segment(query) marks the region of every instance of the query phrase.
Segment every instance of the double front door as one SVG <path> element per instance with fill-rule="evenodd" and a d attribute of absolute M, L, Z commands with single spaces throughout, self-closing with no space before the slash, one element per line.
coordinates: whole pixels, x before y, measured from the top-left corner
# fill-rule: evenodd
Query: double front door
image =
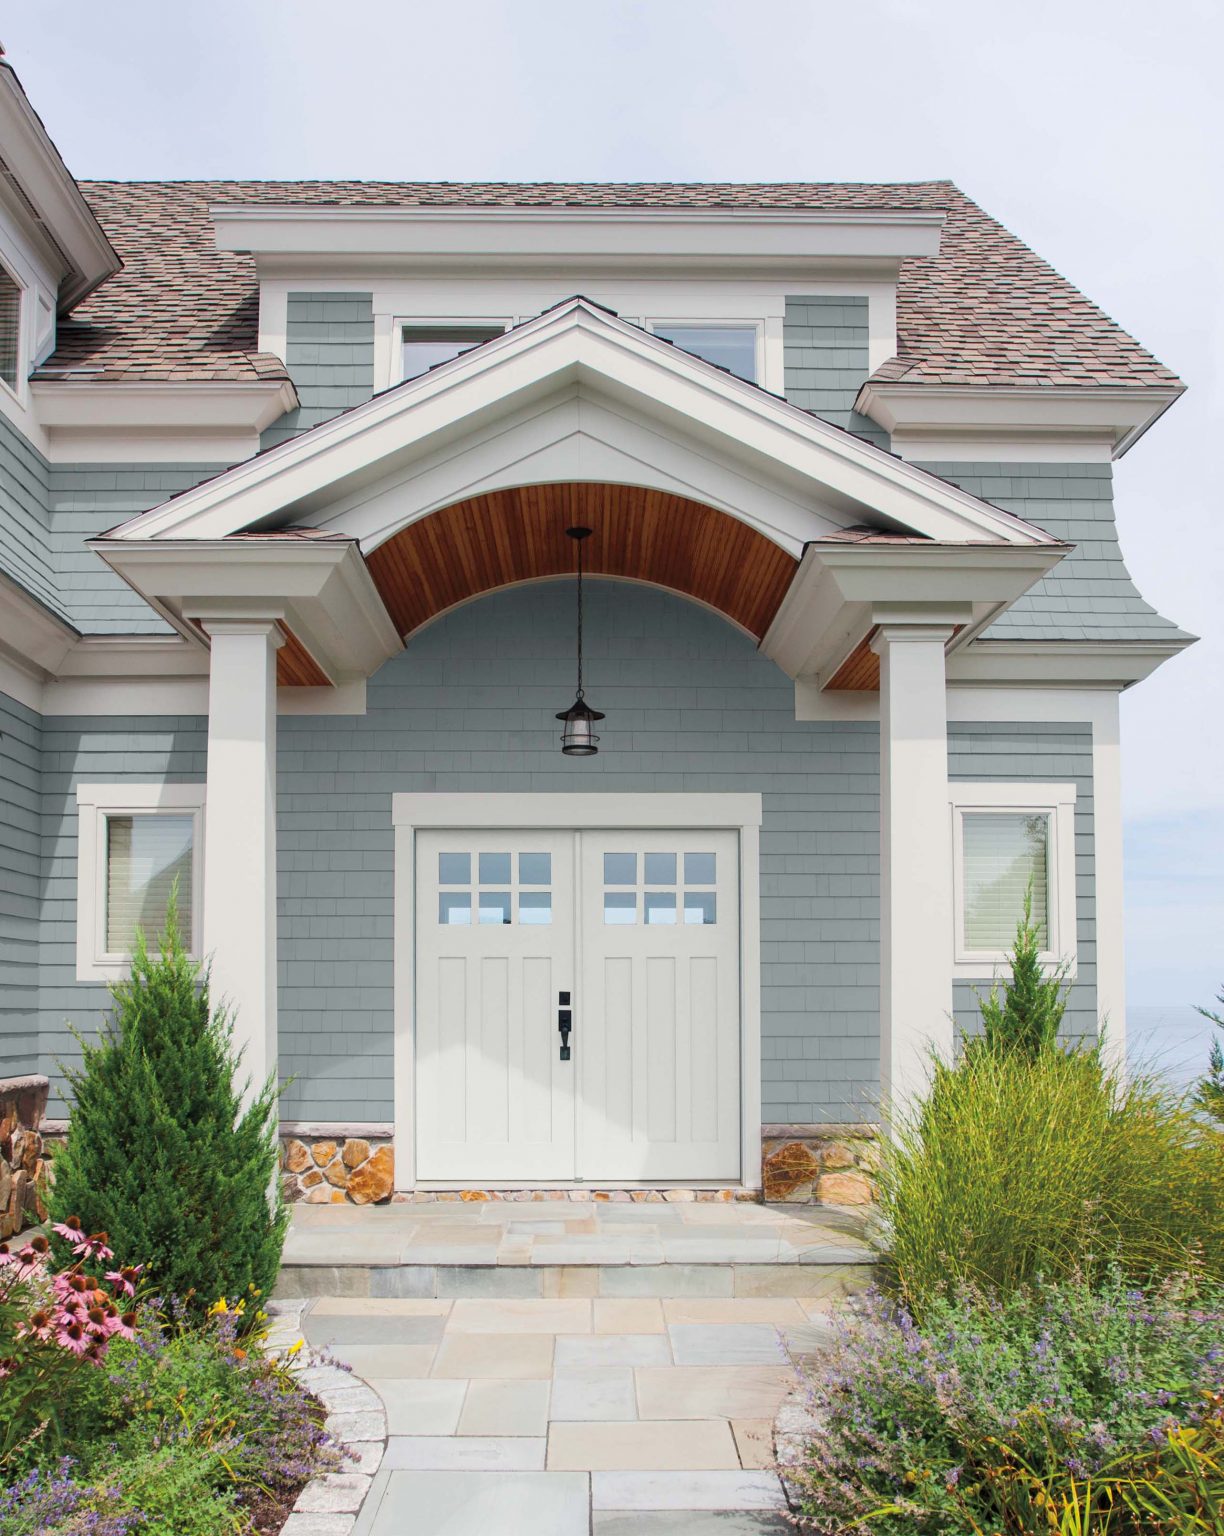
<path fill-rule="evenodd" d="M 738 837 L 729 831 L 550 831 L 419 831 L 416 838 L 415 1068 L 418 1181 L 483 1184 L 622 1183 L 735 1180 L 740 1176 L 740 939 Z"/>

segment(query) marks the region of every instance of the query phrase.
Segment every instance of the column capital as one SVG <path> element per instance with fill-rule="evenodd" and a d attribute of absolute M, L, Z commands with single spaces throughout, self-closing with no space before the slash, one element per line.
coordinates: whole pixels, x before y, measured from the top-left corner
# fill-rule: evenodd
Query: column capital
<path fill-rule="evenodd" d="M 896 644 L 919 643 L 946 645 L 956 632 L 956 627 L 945 619 L 926 622 L 908 619 L 879 622 L 869 641 L 870 649 L 878 655 L 888 647 Z"/>
<path fill-rule="evenodd" d="M 286 638 L 279 616 L 265 617 L 228 615 L 196 615 L 196 620 L 209 637 L 225 636 L 242 636 L 267 637 L 275 650 L 286 644 Z"/>

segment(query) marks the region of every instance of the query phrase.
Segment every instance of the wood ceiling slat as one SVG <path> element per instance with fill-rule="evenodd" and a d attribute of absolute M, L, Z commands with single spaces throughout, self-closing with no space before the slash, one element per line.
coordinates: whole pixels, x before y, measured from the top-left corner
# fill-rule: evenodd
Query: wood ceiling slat
<path fill-rule="evenodd" d="M 798 561 L 768 539 L 730 515 L 683 497 L 641 487 L 587 483 L 559 483 L 527 486 L 468 498 L 406 527 L 367 556 L 369 570 L 396 625 L 406 635 L 462 600 L 512 583 L 567 574 L 576 569 L 576 551 L 563 530 L 578 523 L 593 528 L 584 563 L 589 573 L 647 581 L 684 593 L 722 612 L 758 638 L 763 637 L 794 575 Z"/>
<path fill-rule="evenodd" d="M 277 652 L 276 662 L 277 682 L 280 687 L 331 687 L 331 681 L 293 632 L 282 623 L 281 628 L 286 640 Z"/>
<path fill-rule="evenodd" d="M 860 690 L 878 690 L 880 686 L 880 658 L 870 647 L 871 634 L 861 641 L 844 661 L 827 685 L 827 691 Z"/>

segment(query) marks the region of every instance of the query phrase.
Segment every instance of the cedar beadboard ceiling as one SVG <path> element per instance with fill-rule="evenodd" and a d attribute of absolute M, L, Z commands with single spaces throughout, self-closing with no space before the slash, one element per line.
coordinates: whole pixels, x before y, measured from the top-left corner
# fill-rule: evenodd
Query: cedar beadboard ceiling
<path fill-rule="evenodd" d="M 405 637 L 443 611 L 467 599 L 510 584 L 575 572 L 576 550 L 564 529 L 575 524 L 594 530 L 583 551 L 586 573 L 642 580 L 673 589 L 717 609 L 759 639 L 766 633 L 799 564 L 791 555 L 738 519 L 701 503 L 652 489 L 614 484 L 556 483 L 509 489 L 466 499 L 407 526 L 366 556 L 369 570 L 395 625 Z"/>

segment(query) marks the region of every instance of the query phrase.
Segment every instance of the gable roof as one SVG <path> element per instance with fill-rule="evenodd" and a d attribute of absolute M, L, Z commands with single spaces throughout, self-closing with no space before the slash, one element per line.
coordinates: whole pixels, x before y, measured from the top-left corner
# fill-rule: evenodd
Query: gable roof
<path fill-rule="evenodd" d="M 72 312 L 39 376 L 52 379 L 71 369 L 99 381 L 272 379 L 285 376 L 282 360 L 258 351 L 258 287 L 253 257 L 216 250 L 209 205 L 661 209 L 668 208 L 942 212 L 945 217 L 939 257 L 902 260 L 898 289 L 898 355 L 873 376 L 878 384 L 1177 387 L 1179 379 L 1052 268 L 948 181 L 898 184 L 565 183 L 561 184 L 198 181 L 192 182 L 81 182 L 80 186 L 125 266 Z"/>

